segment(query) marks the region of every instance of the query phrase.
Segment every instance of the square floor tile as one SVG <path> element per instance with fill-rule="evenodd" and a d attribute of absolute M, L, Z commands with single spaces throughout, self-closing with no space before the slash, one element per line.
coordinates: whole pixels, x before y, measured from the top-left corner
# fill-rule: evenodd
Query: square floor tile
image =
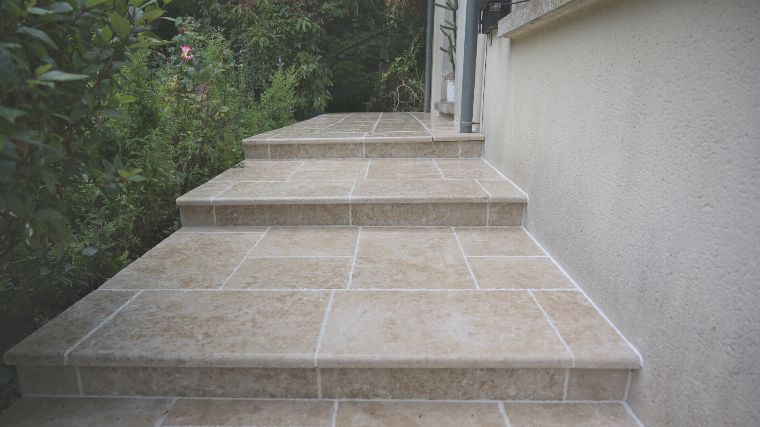
<path fill-rule="evenodd" d="M 201 399 L 183 399 L 176 402 L 163 424 L 167 426 L 215 426 L 238 427 L 263 426 L 297 426 L 328 427 L 332 425 L 333 402 L 329 401 L 287 400 L 223 400 Z"/>
<path fill-rule="evenodd" d="M 101 427 L 106 426 L 115 427 L 154 426 L 168 409 L 171 403 L 171 399 L 135 399 L 127 398 L 121 399 L 99 398 L 39 398 L 25 397 L 18 401 L 0 415 L 0 425 L 7 427 L 57 427 L 66 426 L 89 427 Z"/>
<path fill-rule="evenodd" d="M 356 249 L 356 241 L 359 227 L 272 227 L 253 251 L 251 256 L 260 257 L 295 256 L 299 257 L 310 256 L 348 256 L 353 257 Z"/>
<path fill-rule="evenodd" d="M 72 363 L 83 365 L 96 361 L 99 365 L 138 366 L 299 367 L 313 366 L 313 357 L 330 292 L 216 291 L 212 292 L 145 291 L 76 348 L 69 357 Z"/>
<path fill-rule="evenodd" d="M 407 368 L 423 367 L 452 368 L 466 367 L 470 368 L 569 367 L 572 359 L 528 292 L 481 291 L 339 291 L 335 294 L 318 357 L 318 366 L 326 368 L 335 367 L 384 367 Z"/>
<path fill-rule="evenodd" d="M 458 288 L 476 288 L 451 228 L 366 228 L 361 231 L 358 253 L 352 281 L 352 288 L 400 288 L 404 289 L 415 288 L 419 289 Z"/>
<path fill-rule="evenodd" d="M 370 163 L 367 179 L 442 179 L 442 175 L 433 160 L 407 159 L 372 159 Z"/>
<path fill-rule="evenodd" d="M 573 284 L 569 281 L 548 257 L 470 257 L 469 262 L 480 287 L 484 289 L 543 289 L 574 288 Z"/>
<path fill-rule="evenodd" d="M 504 427 L 497 403 L 462 403 L 440 402 L 340 402 L 335 426 L 358 426 L 369 427 L 378 426 L 439 427 Z"/>
<path fill-rule="evenodd" d="M 556 426 L 571 427 L 637 427 L 638 425 L 627 413 L 624 407 L 618 403 L 561 403 L 557 404 L 549 403 L 505 403 L 505 410 L 512 427 Z"/>
<path fill-rule="evenodd" d="M 352 264 L 352 258 L 317 257 L 301 258 L 289 257 L 287 258 L 248 258 L 230 279 L 225 287 L 227 289 L 331 289 L 346 288 Z"/>
<path fill-rule="evenodd" d="M 172 235 L 121 271 L 102 287 L 109 289 L 178 289 L 219 288 L 250 249 L 263 234 L 259 232 L 231 233 L 205 233 L 183 232 Z"/>
<path fill-rule="evenodd" d="M 521 227 L 477 227 L 473 228 L 461 227 L 455 227 L 454 229 L 462 245 L 467 256 L 531 256 L 544 255 L 540 249 Z"/>
<path fill-rule="evenodd" d="M 623 369 L 630 368 L 635 369 L 641 367 L 638 357 L 611 325 L 602 316 L 584 295 L 580 292 L 566 291 L 555 292 L 547 291 L 535 291 L 534 296 L 550 317 L 575 356 L 577 368 L 610 368 Z M 599 362 L 604 360 L 604 366 Z"/>

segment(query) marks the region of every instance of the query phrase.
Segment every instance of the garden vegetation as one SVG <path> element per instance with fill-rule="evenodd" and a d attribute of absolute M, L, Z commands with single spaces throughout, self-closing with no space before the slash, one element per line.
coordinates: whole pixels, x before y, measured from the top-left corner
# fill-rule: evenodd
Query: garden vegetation
<path fill-rule="evenodd" d="M 174 199 L 242 160 L 241 139 L 327 111 L 414 110 L 421 109 L 424 2 L 397 0 L 180 1 L 158 0 L 4 0 L 0 9 L 0 219 L 0 349 L 1 353 L 136 259 L 180 226 Z M 0 368 L 0 385 L 13 375 Z"/>

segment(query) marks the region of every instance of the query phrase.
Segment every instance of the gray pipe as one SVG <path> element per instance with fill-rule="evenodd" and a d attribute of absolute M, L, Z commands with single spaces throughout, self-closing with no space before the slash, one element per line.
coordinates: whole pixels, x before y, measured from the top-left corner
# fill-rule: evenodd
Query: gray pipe
<path fill-rule="evenodd" d="M 466 14 L 464 48 L 462 72 L 461 108 L 460 117 L 460 133 L 472 133 L 472 125 L 474 97 L 477 50 L 478 25 L 480 12 L 478 0 L 467 0 L 466 9 Z"/>
<path fill-rule="evenodd" d="M 433 45 L 433 30 L 434 8 L 434 0 L 427 0 L 427 15 L 426 38 L 426 56 L 425 69 L 424 92 L 424 105 L 423 112 L 430 112 L 431 94 L 431 80 L 433 51 L 432 53 Z"/>

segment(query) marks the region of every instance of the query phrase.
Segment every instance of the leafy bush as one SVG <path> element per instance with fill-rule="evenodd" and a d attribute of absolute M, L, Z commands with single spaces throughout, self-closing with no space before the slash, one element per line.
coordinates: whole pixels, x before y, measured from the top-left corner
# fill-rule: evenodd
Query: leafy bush
<path fill-rule="evenodd" d="M 2 139 L 0 213 L 2 232 L 0 283 L 0 322 L 5 325 L 0 336 L 1 352 L 127 265 L 179 226 L 175 198 L 242 160 L 241 138 L 290 123 L 295 105 L 296 73 L 290 70 L 276 71 L 258 99 L 253 95 L 251 80 L 219 31 L 199 32 L 192 20 L 179 20 L 180 33 L 169 42 L 161 43 L 142 30 L 138 10 L 129 5 L 123 19 L 129 24 L 129 36 L 125 36 L 116 16 L 118 5 L 91 0 L 88 6 L 63 13 L 62 17 L 33 24 L 45 29 L 56 49 L 45 40 L 6 29 L 11 13 L 3 8 L 3 40 L 13 40 L 0 45 L 0 58 L 13 65 L 11 79 L 3 78 Z M 55 61 L 53 67 L 40 68 L 47 55 Z M 81 21 L 74 17 L 84 11 L 94 17 Z M 20 16 L 17 26 L 27 25 L 27 17 Z M 144 15 L 156 9 L 147 6 Z"/>

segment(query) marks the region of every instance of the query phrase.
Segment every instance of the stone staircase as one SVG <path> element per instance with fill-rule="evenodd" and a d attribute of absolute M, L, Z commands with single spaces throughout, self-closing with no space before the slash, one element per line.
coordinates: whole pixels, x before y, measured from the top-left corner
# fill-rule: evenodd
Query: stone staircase
<path fill-rule="evenodd" d="M 16 365 L 25 397 L 0 416 L 1 425 L 348 425 L 515 426 L 540 425 L 639 425 L 625 402 L 632 372 L 642 366 L 637 352 L 520 225 L 528 198 L 482 158 L 483 135 L 457 133 L 455 123 L 420 113 L 358 113 L 326 115 L 245 140 L 246 161 L 177 199 L 184 227 L 4 355 L 6 364 Z"/>

